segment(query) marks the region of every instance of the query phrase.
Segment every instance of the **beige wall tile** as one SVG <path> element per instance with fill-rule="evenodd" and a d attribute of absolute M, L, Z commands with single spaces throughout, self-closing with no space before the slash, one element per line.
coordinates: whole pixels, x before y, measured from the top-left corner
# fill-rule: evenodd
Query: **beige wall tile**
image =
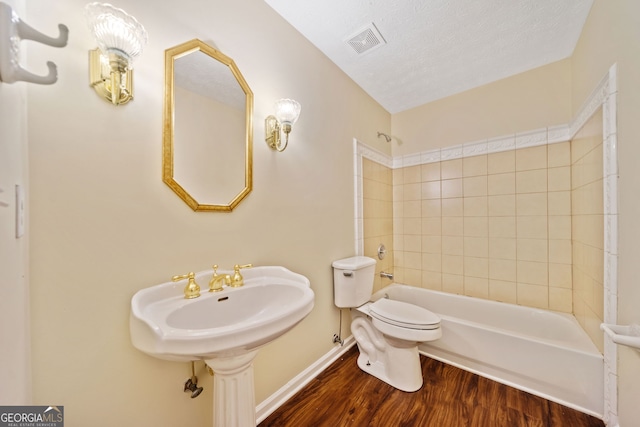
<path fill-rule="evenodd" d="M 480 196 L 476 197 L 464 197 L 463 203 L 464 211 L 464 216 L 471 216 L 478 217 L 476 216 L 486 217 L 488 214 L 488 201 L 486 196 Z"/>
<path fill-rule="evenodd" d="M 406 235 L 422 235 L 422 220 L 419 216 L 414 218 L 405 218 L 403 221 L 403 233 L 406 237 Z"/>
<path fill-rule="evenodd" d="M 489 225 L 489 237 L 495 237 L 516 238 L 516 216 L 512 217 L 488 217 Z"/>
<path fill-rule="evenodd" d="M 515 172 L 515 150 L 510 150 L 504 152 L 496 153 L 492 153 L 488 155 L 488 174 L 498 174 L 506 172 Z"/>
<path fill-rule="evenodd" d="M 424 235 L 426 236 L 422 236 L 422 250 L 424 253 L 435 254 L 440 254 L 444 253 L 442 245 L 443 237 L 438 235 L 436 236 L 430 236 Z"/>
<path fill-rule="evenodd" d="M 422 181 L 421 172 L 421 166 L 412 166 L 404 168 L 403 181 L 404 184 L 416 183 L 420 183 Z"/>
<path fill-rule="evenodd" d="M 469 277 L 484 278 L 489 278 L 489 262 L 488 258 L 481 258 L 471 257 L 465 256 L 463 261 L 464 265 L 464 272 L 465 278 Z"/>
<path fill-rule="evenodd" d="M 504 281 L 496 280 L 489 279 L 489 298 L 492 300 L 508 303 L 515 304 L 517 303 L 517 287 L 515 282 Z"/>
<path fill-rule="evenodd" d="M 422 269 L 427 271 L 434 272 L 441 272 L 442 268 L 442 254 L 422 254 Z"/>
<path fill-rule="evenodd" d="M 403 218 L 420 218 L 422 210 L 422 204 L 420 200 L 411 200 L 403 202 Z"/>
<path fill-rule="evenodd" d="M 463 182 L 461 178 L 457 178 L 455 179 L 449 179 L 441 181 L 441 192 L 442 198 L 455 198 L 463 196 Z"/>
<path fill-rule="evenodd" d="M 400 185 L 404 183 L 404 172 L 405 168 L 398 168 L 392 170 L 392 177 L 394 185 Z M 368 162 L 368 159 L 364 159 L 367 160 Z"/>
<path fill-rule="evenodd" d="M 516 259 L 517 240 L 514 238 L 501 238 L 491 237 L 488 239 L 489 249 L 489 256 L 491 259 L 514 260 Z"/>
<path fill-rule="evenodd" d="M 464 294 L 468 296 L 487 299 L 489 296 L 489 284 L 488 279 L 475 277 L 465 276 L 464 281 Z"/>
<path fill-rule="evenodd" d="M 548 235 L 548 217 L 545 215 L 537 215 L 533 216 L 517 216 L 517 237 L 520 238 L 547 239 Z"/>
<path fill-rule="evenodd" d="M 548 298 L 549 288 L 545 286 L 539 286 L 523 283 L 518 283 L 517 288 L 517 303 L 523 305 L 545 309 L 548 309 Z"/>
<path fill-rule="evenodd" d="M 488 195 L 515 194 L 516 184 L 515 175 L 514 171 L 510 173 L 503 173 L 494 175 L 490 175 L 487 177 Z"/>
<path fill-rule="evenodd" d="M 405 235 L 404 244 L 403 250 L 407 252 L 421 252 L 422 248 L 422 237 L 419 235 Z"/>
<path fill-rule="evenodd" d="M 421 285 L 422 281 L 422 270 L 419 268 L 406 268 L 404 273 L 405 279 L 405 281 L 409 283 L 413 283 Z M 420 264 L 417 264 L 418 267 L 420 267 Z"/>
<path fill-rule="evenodd" d="M 421 199 L 441 199 L 441 194 L 440 181 L 431 181 L 429 182 L 423 182 L 421 185 Z"/>
<path fill-rule="evenodd" d="M 516 150 L 516 171 L 522 171 L 526 170 L 547 168 L 547 147 L 545 144 L 544 146 L 540 146 L 520 149 Z"/>
<path fill-rule="evenodd" d="M 563 264 L 549 263 L 549 286 L 561 288 L 572 289 L 572 268 L 571 264 Z"/>
<path fill-rule="evenodd" d="M 421 229 L 423 235 L 436 236 L 440 236 L 442 233 L 442 221 L 440 217 L 422 217 L 422 224 Z"/>
<path fill-rule="evenodd" d="M 455 178 L 462 178 L 462 159 L 456 159 L 454 160 L 450 160 L 441 162 L 441 179 L 444 180 Z"/>
<path fill-rule="evenodd" d="M 442 291 L 457 294 L 464 294 L 464 277 L 460 274 L 452 274 L 442 273 Z"/>
<path fill-rule="evenodd" d="M 516 213 L 518 216 L 547 215 L 547 193 L 531 193 L 527 194 L 516 194 Z"/>
<path fill-rule="evenodd" d="M 554 239 L 549 241 L 549 262 L 563 264 L 571 264 L 572 260 L 572 247 L 571 240 L 560 240 Z"/>
<path fill-rule="evenodd" d="M 571 170 L 570 166 L 560 167 L 552 168 L 548 169 L 548 191 L 564 191 L 571 190 Z"/>
<path fill-rule="evenodd" d="M 436 162 L 434 163 L 430 163 L 421 165 L 421 177 L 423 182 L 430 181 L 440 181 L 440 170 L 441 162 Z"/>
<path fill-rule="evenodd" d="M 516 283 L 517 277 L 517 265 L 515 260 L 497 259 L 490 258 L 489 261 L 489 278 L 493 280 L 512 282 Z"/>
<path fill-rule="evenodd" d="M 550 239 L 571 239 L 571 215 L 549 215 L 548 218 L 548 235 Z"/>
<path fill-rule="evenodd" d="M 464 217 L 464 235 L 471 237 L 488 237 L 488 217 Z"/>
<path fill-rule="evenodd" d="M 464 247 L 464 255 L 467 257 L 482 257 L 487 258 L 489 254 L 489 246 L 488 237 L 463 237 Z"/>
<path fill-rule="evenodd" d="M 548 166 L 549 168 L 561 166 L 571 166 L 571 151 L 570 142 L 564 142 L 562 143 L 557 143 L 548 145 L 547 152 L 548 150 Z"/>
<path fill-rule="evenodd" d="M 488 216 L 515 216 L 516 212 L 516 199 L 514 194 L 506 194 L 504 195 L 496 195 L 488 196 Z"/>
<path fill-rule="evenodd" d="M 559 191 L 555 192 L 548 192 L 548 215 L 571 215 L 571 191 Z"/>
<path fill-rule="evenodd" d="M 517 279 L 518 283 L 523 283 L 539 285 L 548 285 L 548 264 L 544 262 L 521 261 L 517 261 Z"/>
<path fill-rule="evenodd" d="M 461 217 L 442 217 L 442 236 L 463 236 L 464 232 L 464 219 Z"/>
<path fill-rule="evenodd" d="M 457 255 L 462 256 L 464 253 L 464 241 L 462 236 L 442 236 L 442 253 L 448 255 Z"/>
<path fill-rule="evenodd" d="M 463 208 L 464 204 L 463 202 L 463 198 L 453 198 L 449 199 L 442 199 L 442 216 L 463 216 L 464 212 Z"/>
<path fill-rule="evenodd" d="M 487 196 L 487 175 L 479 176 L 467 177 L 463 178 L 463 193 L 464 197 L 477 196 Z"/>
<path fill-rule="evenodd" d="M 440 217 L 442 213 L 441 202 L 438 198 L 438 200 L 423 200 L 421 204 L 422 208 L 421 207 L 422 217 Z"/>
<path fill-rule="evenodd" d="M 534 261 L 542 263 L 547 263 L 548 259 L 548 241 L 545 239 L 519 239 L 517 241 L 517 259 L 523 261 Z"/>
<path fill-rule="evenodd" d="M 422 256 L 420 252 L 406 252 L 405 250 L 404 257 L 405 265 L 403 266 L 407 269 L 414 269 L 418 270 L 421 268 L 422 260 Z M 421 274 L 419 278 L 421 281 Z M 411 282 L 414 283 L 420 283 L 418 282 Z"/>
<path fill-rule="evenodd" d="M 438 272 L 424 271 L 422 273 L 422 287 L 426 289 L 434 290 L 438 291 L 442 291 L 442 274 Z"/>
<path fill-rule="evenodd" d="M 449 274 L 463 275 L 464 267 L 463 256 L 451 255 L 446 255 L 442 254 L 442 272 Z"/>
<path fill-rule="evenodd" d="M 488 162 L 487 155 L 477 155 L 463 158 L 463 177 L 480 176 L 486 176 L 488 168 Z"/>
<path fill-rule="evenodd" d="M 548 169 L 536 169 L 532 170 L 520 171 L 516 172 L 516 193 L 530 193 L 547 192 L 547 181 Z"/>
<path fill-rule="evenodd" d="M 422 183 L 411 183 L 404 185 L 404 192 L 403 201 L 413 201 L 422 199 Z"/>
<path fill-rule="evenodd" d="M 573 301 L 572 293 L 571 289 L 549 287 L 549 309 L 553 310 L 567 313 L 571 313 L 573 308 L 572 299 Z"/>
<path fill-rule="evenodd" d="M 363 162 L 364 211 L 366 232 L 374 236 L 365 238 L 365 253 L 374 253 L 380 239 L 390 239 L 394 247 L 392 268 L 397 281 L 413 281 L 416 286 L 566 312 L 579 311 L 583 323 L 603 311 L 604 301 L 601 295 L 603 268 L 597 266 L 602 257 L 603 226 L 602 207 L 601 147 L 579 151 L 581 157 L 571 166 L 572 143 L 566 142 L 392 170 Z M 571 240 L 577 232 L 580 244 L 572 245 Z M 577 270 L 572 265 L 577 255 L 581 261 Z M 580 299 L 572 308 L 577 294 Z"/>

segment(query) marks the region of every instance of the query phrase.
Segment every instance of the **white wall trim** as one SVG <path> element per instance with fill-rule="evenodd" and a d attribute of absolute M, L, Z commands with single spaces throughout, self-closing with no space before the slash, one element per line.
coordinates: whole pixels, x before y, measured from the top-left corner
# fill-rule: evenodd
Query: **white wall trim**
<path fill-rule="evenodd" d="M 256 413 L 257 423 L 259 424 L 278 408 L 334 362 L 355 344 L 355 340 L 352 335 L 344 340 L 343 346 L 336 346 L 278 390 L 262 402 L 256 408 Z"/>

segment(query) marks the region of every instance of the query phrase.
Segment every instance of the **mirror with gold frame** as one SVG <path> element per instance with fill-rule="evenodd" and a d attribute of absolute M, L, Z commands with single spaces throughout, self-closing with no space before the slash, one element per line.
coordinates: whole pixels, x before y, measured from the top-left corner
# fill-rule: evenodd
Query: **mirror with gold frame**
<path fill-rule="evenodd" d="M 233 60 L 200 40 L 196 39 L 165 50 L 165 83 L 163 149 L 163 181 L 188 205 L 195 211 L 231 211 L 252 191 L 252 128 L 253 94 Z"/>

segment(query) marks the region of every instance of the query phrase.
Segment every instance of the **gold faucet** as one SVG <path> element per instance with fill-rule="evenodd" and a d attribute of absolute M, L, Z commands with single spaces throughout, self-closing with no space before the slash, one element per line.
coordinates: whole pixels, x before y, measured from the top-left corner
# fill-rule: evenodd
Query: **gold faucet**
<path fill-rule="evenodd" d="M 212 277 L 209 283 L 209 292 L 217 292 L 223 290 L 223 286 L 222 282 L 223 280 L 226 285 L 230 285 L 231 281 L 231 278 L 229 274 L 221 275 L 217 274 L 218 265 L 213 265 L 214 272 Z"/>
<path fill-rule="evenodd" d="M 241 275 L 239 270 L 242 268 L 248 268 L 252 267 L 252 264 L 240 265 L 235 264 L 234 269 L 234 274 L 231 280 L 230 286 L 233 287 L 240 287 L 244 285 L 244 283 L 243 276 Z"/>
<path fill-rule="evenodd" d="M 188 279 L 188 282 L 184 289 L 184 295 L 185 299 L 191 299 L 196 298 L 200 296 L 200 287 L 195 281 L 195 275 L 192 271 L 185 275 L 172 276 L 172 281 L 176 282 L 184 279 Z"/>

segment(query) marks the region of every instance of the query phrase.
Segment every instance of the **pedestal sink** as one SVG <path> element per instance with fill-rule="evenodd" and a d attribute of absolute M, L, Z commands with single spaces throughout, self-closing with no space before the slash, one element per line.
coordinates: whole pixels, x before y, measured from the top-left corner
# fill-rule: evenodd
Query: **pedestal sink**
<path fill-rule="evenodd" d="M 213 273 L 213 269 L 195 274 L 195 280 L 202 288 L 201 297 L 185 300 L 183 290 L 187 279 L 177 283 L 168 282 L 140 290 L 132 297 L 130 317 L 130 332 L 133 345 L 142 352 L 161 359 L 175 361 L 187 361 L 203 360 L 214 370 L 214 427 L 235 427 L 256 426 L 252 362 L 260 347 L 272 341 L 292 328 L 309 314 L 314 304 L 314 294 L 306 277 L 277 266 L 265 266 L 243 270 L 244 286 L 236 288 L 226 287 L 220 292 L 208 292 L 207 284 Z M 222 275 L 232 272 L 217 272 Z"/>

